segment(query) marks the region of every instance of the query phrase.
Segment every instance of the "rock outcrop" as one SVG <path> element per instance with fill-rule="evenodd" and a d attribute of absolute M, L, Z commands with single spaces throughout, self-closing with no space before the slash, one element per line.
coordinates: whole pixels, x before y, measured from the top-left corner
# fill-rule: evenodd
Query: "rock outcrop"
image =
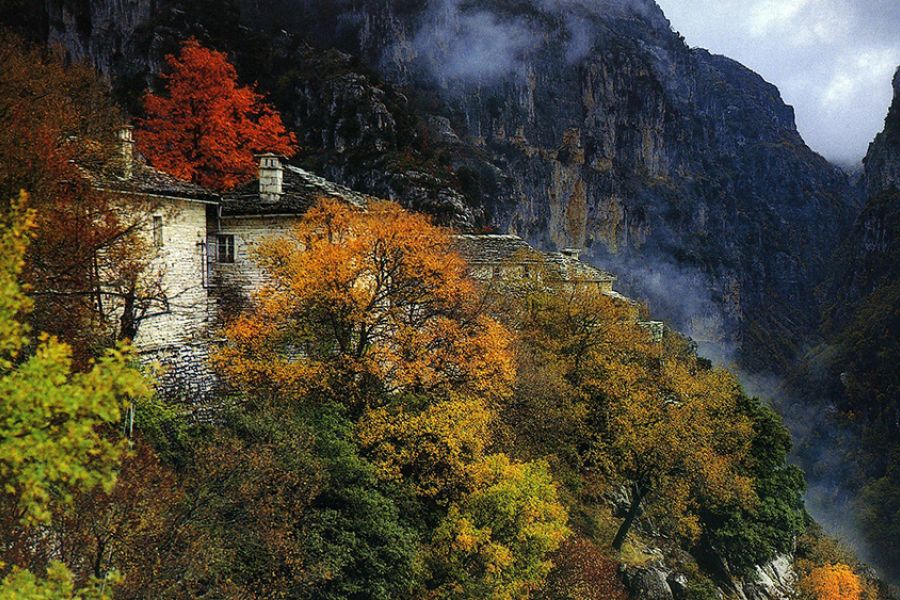
<path fill-rule="evenodd" d="M 783 555 L 777 557 L 769 563 L 757 567 L 754 573 L 745 578 L 735 578 L 723 572 L 718 583 L 719 593 L 725 597 L 740 600 L 789 600 L 793 595 L 797 577 L 793 567 L 791 556 Z M 623 578 L 632 597 L 644 600 L 684 600 L 695 596 L 691 589 L 690 578 L 678 568 L 673 568 L 659 550 L 649 549 L 654 555 L 658 556 L 645 565 L 638 567 L 631 566 L 623 568 Z"/>
<path fill-rule="evenodd" d="M 866 158 L 864 160 L 866 189 L 868 197 L 873 197 L 892 188 L 900 189 L 900 68 L 897 68 L 893 80 L 894 99 L 885 121 L 885 128 L 870 145 Z"/>

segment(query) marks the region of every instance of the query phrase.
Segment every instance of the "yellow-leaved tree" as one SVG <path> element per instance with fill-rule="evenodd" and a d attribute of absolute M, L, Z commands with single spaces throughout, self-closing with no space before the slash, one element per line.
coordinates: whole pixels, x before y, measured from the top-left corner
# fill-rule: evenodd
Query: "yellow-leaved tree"
<path fill-rule="evenodd" d="M 32 304 L 19 283 L 35 215 L 26 209 L 27 197 L 23 192 L 4 221 L 0 238 L 0 528 L 2 535 L 0 598 L 64 598 L 76 595 L 70 572 L 58 562 L 46 565 L 48 575 L 45 580 L 16 565 L 42 540 L 28 534 L 36 527 L 49 523 L 55 510 L 70 504 L 76 492 L 101 486 L 108 492 L 114 484 L 119 460 L 126 448 L 125 442 L 109 432 L 118 422 L 125 402 L 151 393 L 141 373 L 131 366 L 131 354 L 124 346 L 109 352 L 84 372 L 73 372 L 71 347 L 43 334 L 34 343 L 23 320 Z M 93 592 L 81 589 L 76 596 L 89 597 Z"/>
<path fill-rule="evenodd" d="M 452 505 L 434 533 L 429 556 L 430 567 L 436 584 L 432 596 L 436 598 L 457 599 L 480 598 L 499 600 L 526 599 L 543 584 L 553 565 L 550 557 L 570 532 L 567 526 L 568 513 L 558 499 L 556 486 L 545 462 L 517 463 L 500 454 L 488 457 L 477 465 L 475 471 L 477 484 L 475 490 Z"/>
<path fill-rule="evenodd" d="M 347 404 L 359 408 L 387 395 L 460 393 L 496 401 L 509 393 L 514 369 L 508 347 L 511 339 L 502 325 L 482 314 L 475 288 L 466 275 L 466 264 L 452 249 L 453 241 L 448 231 L 432 224 L 426 216 L 405 211 L 398 204 L 376 200 L 362 210 L 331 200 L 323 200 L 309 210 L 289 235 L 266 240 L 255 250 L 256 259 L 272 280 L 256 296 L 254 308 L 226 326 L 228 343 L 215 360 L 231 384 L 258 395 L 265 392 L 296 397 L 318 392 L 341 395 Z"/>
<path fill-rule="evenodd" d="M 595 288 L 575 284 L 535 290 L 522 301 L 516 319 L 521 332 L 525 367 L 520 372 L 516 411 L 505 418 L 521 431 L 520 423 L 535 423 L 541 414 L 550 415 L 561 424 L 552 431 L 534 431 L 538 443 L 552 446 L 537 449 L 565 456 L 585 473 L 605 473 L 606 484 L 623 484 L 628 493 L 627 513 L 612 543 L 619 550 L 636 518 L 649 505 L 664 506 L 663 515 L 678 532 L 692 538 L 699 534 L 697 502 L 747 505 L 754 501 L 752 481 L 741 473 L 741 462 L 748 454 L 753 435 L 752 421 L 739 409 L 740 388 L 734 377 L 720 369 L 713 369 L 698 359 L 690 346 L 676 335 L 656 335 L 638 322 L 635 307 L 595 292 Z M 545 406 L 540 389 L 556 389 L 548 401 L 561 397 L 553 406 Z"/>
<path fill-rule="evenodd" d="M 801 582 L 801 589 L 813 600 L 861 600 L 863 588 L 860 579 L 847 564 L 834 564 L 814 568 Z"/>

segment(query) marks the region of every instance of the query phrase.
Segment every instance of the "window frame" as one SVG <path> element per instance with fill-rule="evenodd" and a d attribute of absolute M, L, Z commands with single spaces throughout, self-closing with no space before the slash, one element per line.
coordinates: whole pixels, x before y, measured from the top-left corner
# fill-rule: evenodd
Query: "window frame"
<path fill-rule="evenodd" d="M 236 261 L 236 245 L 235 236 L 232 234 L 216 234 L 216 262 L 222 264 L 234 264 Z"/>

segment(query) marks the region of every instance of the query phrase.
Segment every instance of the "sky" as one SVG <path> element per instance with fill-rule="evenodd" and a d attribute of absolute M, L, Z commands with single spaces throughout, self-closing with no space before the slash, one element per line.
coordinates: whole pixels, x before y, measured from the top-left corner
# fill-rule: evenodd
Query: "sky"
<path fill-rule="evenodd" d="M 737 60 L 755 71 L 779 88 L 785 101 L 795 108 L 798 129 L 809 146 L 833 162 L 848 164 L 859 162 L 865 154 L 869 143 L 882 128 L 892 96 L 891 79 L 900 61 L 900 0 L 657 0 L 676 31 L 681 33 L 691 47 L 702 47 Z"/>

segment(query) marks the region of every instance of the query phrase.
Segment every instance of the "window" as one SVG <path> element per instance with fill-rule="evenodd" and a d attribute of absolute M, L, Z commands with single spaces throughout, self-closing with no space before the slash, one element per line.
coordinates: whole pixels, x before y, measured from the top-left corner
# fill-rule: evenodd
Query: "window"
<path fill-rule="evenodd" d="M 153 242 L 154 246 L 158 248 L 163 246 L 163 221 L 162 216 L 156 215 L 152 217 L 152 234 Z"/>
<path fill-rule="evenodd" d="M 222 263 L 235 263 L 235 241 L 233 235 L 217 235 L 217 262 Z"/>

